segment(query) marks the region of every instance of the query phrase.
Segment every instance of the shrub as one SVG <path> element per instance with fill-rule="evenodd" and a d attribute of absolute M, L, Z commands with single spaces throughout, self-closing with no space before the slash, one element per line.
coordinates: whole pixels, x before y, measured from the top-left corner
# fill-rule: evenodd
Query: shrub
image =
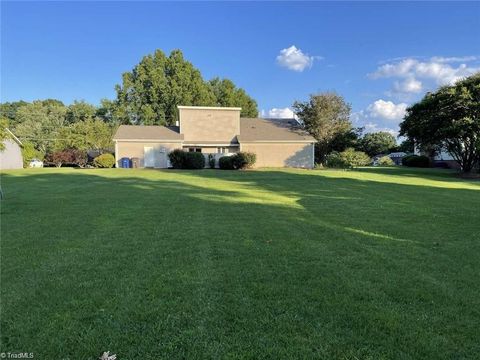
<path fill-rule="evenodd" d="M 349 148 L 344 151 L 340 153 L 334 152 L 326 156 L 326 163 L 327 167 L 340 168 L 352 168 L 360 166 L 366 166 L 370 164 L 371 160 L 369 156 L 365 153 L 360 151 L 356 151 L 352 148 Z"/>
<path fill-rule="evenodd" d="M 345 162 L 349 168 L 351 168 L 361 166 L 366 166 L 370 164 L 371 160 L 369 156 L 364 152 L 360 151 L 356 151 L 352 148 L 350 148 L 340 153 L 340 154 L 342 158 Z"/>
<path fill-rule="evenodd" d="M 205 166 L 205 157 L 202 153 L 196 152 L 186 152 L 180 149 L 176 149 L 168 154 L 168 155 L 173 168 L 178 169 L 203 169 Z"/>
<path fill-rule="evenodd" d="M 88 159 L 88 157 L 86 151 L 80 150 L 72 149 L 68 151 L 71 152 L 71 160 L 72 160 L 71 164 L 73 164 L 82 168 L 86 166 Z"/>
<path fill-rule="evenodd" d="M 414 167 L 425 168 L 430 167 L 430 160 L 427 156 L 409 155 L 402 158 L 402 165 L 410 167 Z"/>
<path fill-rule="evenodd" d="M 227 170 L 232 170 L 234 169 L 233 160 L 233 156 L 224 156 L 219 158 L 219 165 L 220 169 Z"/>
<path fill-rule="evenodd" d="M 209 154 L 208 157 L 208 163 L 210 168 L 213 169 L 215 168 L 215 155 L 213 154 Z"/>
<path fill-rule="evenodd" d="M 61 167 L 62 165 L 69 164 L 73 163 L 73 153 L 67 150 L 61 150 L 63 151 L 58 151 L 50 153 L 46 156 L 46 161 L 51 164 L 52 164 L 57 167 Z"/>
<path fill-rule="evenodd" d="M 231 155 L 234 169 L 243 169 L 252 168 L 256 161 L 256 155 L 255 153 L 247 152 L 239 152 L 232 156 Z"/>
<path fill-rule="evenodd" d="M 109 168 L 113 167 L 115 163 L 115 159 L 113 155 L 108 153 L 106 153 L 96 157 L 94 160 L 94 165 L 95 167 L 104 168 Z"/>
<path fill-rule="evenodd" d="M 256 161 L 256 154 L 249 152 L 239 152 L 235 154 L 230 156 L 224 156 L 219 159 L 219 167 L 224 170 L 241 169 L 245 169 L 253 167 Z"/>
<path fill-rule="evenodd" d="M 185 159 L 184 168 L 187 169 L 203 169 L 205 166 L 205 157 L 202 153 L 198 152 L 186 152 L 184 153 Z"/>
<path fill-rule="evenodd" d="M 86 152 L 82 150 L 72 149 L 65 149 L 65 150 L 53 152 L 49 154 L 45 157 L 46 162 L 54 165 L 57 167 L 61 167 L 62 165 L 66 165 L 84 167 L 87 163 L 87 156 Z"/>
<path fill-rule="evenodd" d="M 383 156 L 378 159 L 377 164 L 380 166 L 393 166 L 395 164 L 393 160 L 388 156 Z"/>
<path fill-rule="evenodd" d="M 335 151 L 327 155 L 326 158 L 325 163 L 326 167 L 333 168 L 346 168 L 347 166 L 345 162 L 341 156 L 340 157 L 340 153 Z"/>
<path fill-rule="evenodd" d="M 408 156 L 404 156 L 401 161 L 403 166 L 409 166 L 407 165 L 409 160 L 412 156 L 415 156 L 413 155 L 406 155 Z"/>
<path fill-rule="evenodd" d="M 170 162 L 173 168 L 178 169 L 182 169 L 184 168 L 185 160 L 185 154 L 186 154 L 183 150 L 179 149 L 176 149 L 171 152 L 168 155 Z"/>

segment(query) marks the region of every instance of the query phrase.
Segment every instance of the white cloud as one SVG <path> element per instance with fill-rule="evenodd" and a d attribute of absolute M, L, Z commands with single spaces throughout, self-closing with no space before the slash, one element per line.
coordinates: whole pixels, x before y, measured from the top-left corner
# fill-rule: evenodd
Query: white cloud
<path fill-rule="evenodd" d="M 364 131 L 365 133 L 380 132 L 387 132 L 391 134 L 396 137 L 398 134 L 398 130 L 395 130 L 391 128 L 386 127 L 382 127 L 377 124 L 372 122 L 369 122 L 363 125 Z"/>
<path fill-rule="evenodd" d="M 297 48 L 297 47 L 293 45 L 288 48 L 282 49 L 276 59 L 277 63 L 281 66 L 289 69 L 294 71 L 301 72 L 307 68 L 310 68 L 313 64 L 314 59 L 319 59 L 322 57 L 315 56 L 311 56 L 302 52 L 302 50 Z"/>
<path fill-rule="evenodd" d="M 367 116 L 374 118 L 378 118 L 391 121 L 400 121 L 404 116 L 408 105 L 406 103 L 402 103 L 396 104 L 391 101 L 387 101 L 380 99 L 367 106 Z"/>
<path fill-rule="evenodd" d="M 287 118 L 291 119 L 296 117 L 294 113 L 290 108 L 286 107 L 287 108 L 273 108 L 267 111 L 263 110 L 261 112 L 261 117 L 266 118 Z"/>
<path fill-rule="evenodd" d="M 468 62 L 477 60 L 480 57 L 476 56 L 472 56 L 454 57 L 442 57 L 436 56 L 438 57 L 432 57 L 430 61 L 444 63 L 463 62 Z"/>
<path fill-rule="evenodd" d="M 397 104 L 390 101 L 387 101 L 380 99 L 371 104 L 365 109 L 352 114 L 351 120 L 355 126 L 363 127 L 366 133 L 383 131 L 388 132 L 395 136 L 398 136 L 399 124 L 402 120 L 407 107 L 407 103 L 399 103 Z"/>
<path fill-rule="evenodd" d="M 480 71 L 480 67 L 470 66 L 465 63 L 474 60 L 478 57 L 469 56 L 467 57 L 433 57 L 427 60 L 420 60 L 416 58 L 407 58 L 391 63 L 383 64 L 373 73 L 368 75 L 374 79 L 395 77 L 409 79 L 414 82 L 419 78 L 432 80 L 438 85 L 452 84 L 460 79 L 468 76 L 476 72 Z M 453 63 L 463 62 L 456 66 Z"/>
<path fill-rule="evenodd" d="M 400 82 L 395 80 L 394 85 L 394 92 L 397 93 L 418 93 L 422 91 L 423 87 L 423 86 L 422 82 L 412 77 L 410 77 Z"/>

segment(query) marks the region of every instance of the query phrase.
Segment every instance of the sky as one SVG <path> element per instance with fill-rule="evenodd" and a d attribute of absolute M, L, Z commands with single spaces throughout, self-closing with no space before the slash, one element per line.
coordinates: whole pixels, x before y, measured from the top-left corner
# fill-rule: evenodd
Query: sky
<path fill-rule="evenodd" d="M 395 133 L 407 107 L 430 91 L 480 70 L 480 2 L 192 2 L 167 3 L 163 2 L 1 2 L 1 102 L 55 98 L 69 105 L 76 99 L 98 104 L 102 98 L 114 99 L 115 95 L 114 85 L 121 82 L 121 74 L 132 69 L 145 55 L 159 48 L 167 53 L 174 49 L 181 49 L 185 57 L 199 69 L 206 80 L 216 76 L 228 78 L 257 100 L 262 117 L 291 117 L 293 101 L 306 101 L 311 93 L 334 91 L 343 96 L 352 107 L 352 120 L 355 126 L 364 126 L 367 132 L 384 130 Z"/>

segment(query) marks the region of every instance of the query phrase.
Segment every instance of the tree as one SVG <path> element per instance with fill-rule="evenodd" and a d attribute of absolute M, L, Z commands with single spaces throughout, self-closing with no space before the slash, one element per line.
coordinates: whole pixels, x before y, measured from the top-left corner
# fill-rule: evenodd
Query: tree
<path fill-rule="evenodd" d="M 467 173 L 472 171 L 476 163 L 480 162 L 480 72 L 450 86 L 445 86 L 432 93 L 428 93 L 421 101 L 408 108 L 404 120 L 400 125 L 400 134 L 406 136 L 420 146 L 427 147 L 439 146 L 447 150 L 459 164 L 463 172 Z"/>
<path fill-rule="evenodd" d="M 360 141 L 360 148 L 366 153 L 371 156 L 382 154 L 389 152 L 396 147 L 396 141 L 395 137 L 391 134 L 387 132 L 377 132 L 373 133 L 368 133 L 363 136 Z"/>
<path fill-rule="evenodd" d="M 70 149 L 87 150 L 100 150 L 111 149 L 113 146 L 112 142 L 113 130 L 112 126 L 98 119 L 93 119 L 91 118 L 84 121 L 79 121 L 69 126 L 65 126 L 59 130 L 58 140 L 55 145 L 56 150 Z"/>
<path fill-rule="evenodd" d="M 20 101 L 16 102 L 8 102 L 0 104 L 0 113 L 2 118 L 4 118 L 8 119 L 9 125 L 13 128 L 14 128 L 17 122 L 16 118 L 16 114 L 19 108 L 23 106 L 28 104 L 27 102 L 23 101 Z"/>
<path fill-rule="evenodd" d="M 89 104 L 84 101 L 79 101 L 75 100 L 74 103 L 68 106 L 65 117 L 67 123 L 72 124 L 80 121 L 84 121 L 92 119 L 96 116 L 97 108 L 93 105 Z"/>
<path fill-rule="evenodd" d="M 56 100 L 48 100 L 44 101 L 35 101 L 19 108 L 16 114 L 18 124 L 15 129 L 15 134 L 22 140 L 29 141 L 34 144 L 35 148 L 44 154 L 51 150 L 55 147 L 55 143 L 58 139 L 59 130 L 65 125 L 65 117 L 67 109 L 62 103 Z"/>
<path fill-rule="evenodd" d="M 405 139 L 405 140 L 401 142 L 399 146 L 397 148 L 398 151 L 408 153 L 413 153 L 414 151 L 414 143 L 413 141 L 409 139 Z"/>
<path fill-rule="evenodd" d="M 244 90 L 236 87 L 232 81 L 228 79 L 221 79 L 217 77 L 209 81 L 209 84 L 215 96 L 217 106 L 228 107 L 241 107 L 241 117 L 258 117 L 258 110 L 256 101 L 246 94 Z"/>
<path fill-rule="evenodd" d="M 5 147 L 4 141 L 9 138 L 10 135 L 7 130 L 8 126 L 8 119 L 6 118 L 0 118 L 0 151 L 2 151 L 6 148 Z"/>
<path fill-rule="evenodd" d="M 351 131 L 352 127 L 349 117 L 351 108 L 340 95 L 330 92 L 311 95 L 309 100 L 304 102 L 297 101 L 293 104 L 293 108 L 300 121 L 304 123 L 304 127 L 317 141 L 315 146 L 317 163 L 324 163 L 326 155 L 330 153 L 335 139 L 341 134 Z"/>
<path fill-rule="evenodd" d="M 249 115 L 258 113 L 255 102 L 242 89 L 238 89 L 231 83 L 215 80 L 211 83 L 204 81 L 199 70 L 186 60 L 180 50 L 173 50 L 168 57 L 160 50 L 156 50 L 153 54 L 145 56 L 134 68 L 131 72 L 127 72 L 122 75 L 122 84 L 116 86 L 117 97 L 109 113 L 121 123 L 130 124 L 145 124 L 172 125 L 178 117 L 177 105 L 212 106 L 223 104 L 234 104 L 245 108 L 244 113 Z"/>
<path fill-rule="evenodd" d="M 362 127 L 358 128 L 351 128 L 345 131 L 337 133 L 332 140 L 330 146 L 332 151 L 342 152 L 349 148 L 353 148 L 359 150 L 360 144 L 359 146 L 360 139 L 362 135 L 363 129 Z"/>

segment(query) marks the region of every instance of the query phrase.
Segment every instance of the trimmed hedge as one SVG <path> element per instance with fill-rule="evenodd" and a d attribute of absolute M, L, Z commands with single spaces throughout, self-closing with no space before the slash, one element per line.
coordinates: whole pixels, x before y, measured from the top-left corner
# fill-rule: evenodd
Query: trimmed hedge
<path fill-rule="evenodd" d="M 427 168 L 430 167 L 430 160 L 427 156 L 409 155 L 402 158 L 402 165 L 409 167 Z"/>
<path fill-rule="evenodd" d="M 168 154 L 171 163 L 173 168 L 178 169 L 203 169 L 205 166 L 205 158 L 203 154 L 198 152 L 186 152 L 180 149 L 176 149 Z"/>
<path fill-rule="evenodd" d="M 252 168 L 256 161 L 256 155 L 255 153 L 247 152 L 239 152 L 234 155 L 233 154 L 233 159 L 234 167 L 237 169 L 245 169 Z"/>
<path fill-rule="evenodd" d="M 115 159 L 113 155 L 108 153 L 106 153 L 96 157 L 93 162 L 94 166 L 100 168 L 111 168 L 113 167 L 115 163 Z"/>
<path fill-rule="evenodd" d="M 169 159 L 171 164 L 174 169 L 180 169 L 184 168 L 185 156 L 184 157 L 185 152 L 180 149 L 176 149 L 174 150 L 168 154 Z"/>
<path fill-rule="evenodd" d="M 219 159 L 219 165 L 220 169 L 228 170 L 245 169 L 252 168 L 256 161 L 256 154 L 249 152 L 239 152 L 231 156 L 224 156 Z"/>
<path fill-rule="evenodd" d="M 205 157 L 202 153 L 196 152 L 185 152 L 185 157 L 184 168 L 187 169 L 203 169 L 205 166 Z"/>
<path fill-rule="evenodd" d="M 227 170 L 233 170 L 234 168 L 232 156 L 224 156 L 219 158 L 219 165 L 220 169 Z"/>

